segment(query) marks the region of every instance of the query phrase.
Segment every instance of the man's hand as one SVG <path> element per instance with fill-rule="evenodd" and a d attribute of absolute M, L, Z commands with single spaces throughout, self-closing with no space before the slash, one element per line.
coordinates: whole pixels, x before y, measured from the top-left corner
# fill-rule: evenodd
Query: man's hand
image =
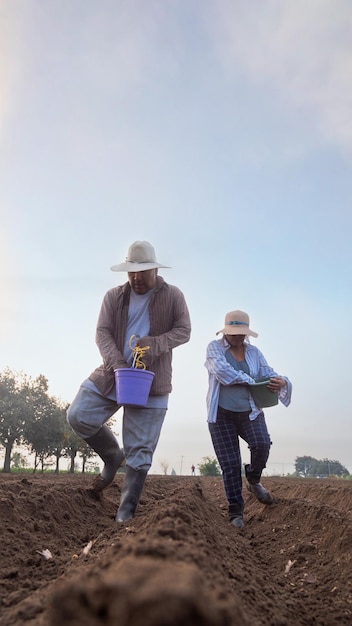
<path fill-rule="evenodd" d="M 141 360 L 146 366 L 147 368 L 153 361 L 153 349 L 152 351 L 153 338 L 148 336 L 144 336 L 146 337 L 139 338 L 136 344 L 138 347 L 143 348 L 148 348 L 145 352 Z"/>

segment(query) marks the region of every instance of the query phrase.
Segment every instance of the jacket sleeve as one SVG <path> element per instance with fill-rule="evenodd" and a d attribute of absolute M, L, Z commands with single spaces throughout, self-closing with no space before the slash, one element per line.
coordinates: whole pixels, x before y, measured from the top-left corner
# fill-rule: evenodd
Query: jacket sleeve
<path fill-rule="evenodd" d="M 259 369 L 257 377 L 269 378 L 278 376 L 284 379 L 286 384 L 280 389 L 279 394 L 279 398 L 280 402 L 286 406 L 290 404 L 291 400 L 292 388 L 292 384 L 290 380 L 285 376 L 278 374 L 267 362 L 264 356 L 258 348 L 257 353 L 259 360 Z"/>
<path fill-rule="evenodd" d="M 191 323 L 188 308 L 183 294 L 179 289 L 173 288 L 172 297 L 170 304 L 172 312 L 172 320 L 170 329 L 160 334 L 146 336 L 139 339 L 138 344 L 142 347 L 150 346 L 143 358 L 143 360 L 147 367 L 151 365 L 156 359 L 172 350 L 172 349 L 189 341 L 191 332 Z"/>
<path fill-rule="evenodd" d="M 114 323 L 114 310 L 112 296 L 108 291 L 103 300 L 98 319 L 96 331 L 96 343 L 103 359 L 104 365 L 107 369 L 115 369 L 128 366 L 121 352 L 118 349 L 114 337 L 115 328 Z"/>

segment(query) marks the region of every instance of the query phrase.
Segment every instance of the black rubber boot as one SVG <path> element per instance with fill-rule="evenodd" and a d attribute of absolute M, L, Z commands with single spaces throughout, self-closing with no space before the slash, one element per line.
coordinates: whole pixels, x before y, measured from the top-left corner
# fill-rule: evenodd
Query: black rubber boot
<path fill-rule="evenodd" d="M 244 526 L 243 516 L 244 508 L 244 504 L 242 503 L 236 503 L 234 504 L 230 504 L 228 508 L 229 516 L 231 524 L 235 527 L 241 530 Z"/>
<path fill-rule="evenodd" d="M 100 492 L 111 484 L 119 467 L 120 467 L 124 460 L 124 452 L 121 450 L 115 437 L 111 430 L 104 424 L 97 433 L 88 439 L 86 441 L 101 458 L 105 464 L 101 474 L 93 481 L 93 490 L 96 494 Z"/>
<path fill-rule="evenodd" d="M 273 498 L 271 494 L 266 490 L 260 482 L 261 476 L 255 473 L 248 469 L 250 465 L 244 465 L 247 482 L 247 487 L 248 491 L 252 493 L 260 502 L 264 504 L 269 505 L 273 503 Z"/>
<path fill-rule="evenodd" d="M 126 472 L 122 488 L 120 503 L 115 520 L 118 522 L 124 522 L 133 518 L 141 495 L 147 474 L 147 470 L 136 470 L 126 465 Z"/>

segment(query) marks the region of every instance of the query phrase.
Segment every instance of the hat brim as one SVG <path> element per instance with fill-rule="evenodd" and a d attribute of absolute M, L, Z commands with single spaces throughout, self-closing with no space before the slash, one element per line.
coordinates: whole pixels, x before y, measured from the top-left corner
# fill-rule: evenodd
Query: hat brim
<path fill-rule="evenodd" d="M 140 272 L 160 268 L 165 268 L 170 269 L 169 267 L 156 262 L 144 262 L 142 263 L 130 262 L 127 261 L 113 266 L 111 268 L 112 271 L 136 272 Z"/>
<path fill-rule="evenodd" d="M 225 335 L 248 335 L 254 337 L 258 337 L 257 333 L 247 328 L 242 327 L 226 326 L 221 330 L 220 330 L 215 334 L 217 335 L 221 333 Z"/>

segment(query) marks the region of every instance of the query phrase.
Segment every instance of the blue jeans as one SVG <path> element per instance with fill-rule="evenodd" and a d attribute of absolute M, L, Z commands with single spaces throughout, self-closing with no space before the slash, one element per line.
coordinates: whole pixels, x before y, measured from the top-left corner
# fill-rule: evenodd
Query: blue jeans
<path fill-rule="evenodd" d="M 156 448 L 167 409 L 163 408 L 141 408 L 124 406 L 123 410 L 122 423 L 122 433 L 123 447 L 127 465 L 136 470 L 142 469 L 148 471 L 151 466 L 154 452 Z M 67 412 L 67 421 L 77 435 L 83 439 L 87 439 L 96 434 L 102 425 L 121 408 L 115 401 L 100 394 L 98 390 L 94 390 L 83 383 Z"/>
<path fill-rule="evenodd" d="M 268 459 L 271 443 L 270 436 L 267 430 L 264 414 L 260 413 L 255 420 L 249 420 L 249 413 L 236 413 L 218 407 L 217 422 L 208 424 L 214 449 L 222 472 L 225 491 L 229 506 L 244 502 L 242 495 L 242 486 L 241 457 L 239 441 L 239 437 L 246 441 L 250 450 L 250 471 L 259 479 Z"/>

